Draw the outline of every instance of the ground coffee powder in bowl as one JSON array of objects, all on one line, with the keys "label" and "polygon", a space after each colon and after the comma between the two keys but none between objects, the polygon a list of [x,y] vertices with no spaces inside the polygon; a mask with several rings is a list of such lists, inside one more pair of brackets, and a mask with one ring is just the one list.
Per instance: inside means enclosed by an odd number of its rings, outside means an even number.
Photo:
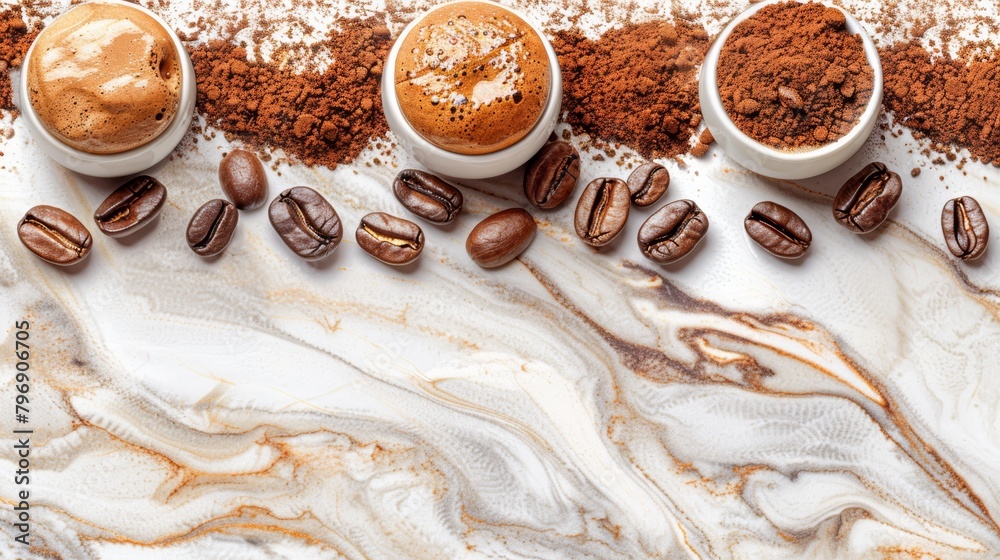
[{"label": "ground coffee powder in bowl", "polygon": [[873,72],[866,60],[861,38],[847,31],[844,12],[816,3],[782,2],[765,7],[736,26],[723,45],[718,64],[718,87],[726,113],[740,130],[755,140],[775,148],[789,150],[809,149],[842,138],[856,125],[872,94]]},{"label": "ground coffee powder in bowl", "polygon": [[720,147],[737,162],[757,173],[780,179],[800,179],[824,173],[846,161],[864,145],[877,120],[881,106],[882,88],[881,65],[876,47],[859,22],[841,9],[825,4],[764,0],[742,13],[722,31],[707,54],[699,84],[699,97],[705,122]]}]

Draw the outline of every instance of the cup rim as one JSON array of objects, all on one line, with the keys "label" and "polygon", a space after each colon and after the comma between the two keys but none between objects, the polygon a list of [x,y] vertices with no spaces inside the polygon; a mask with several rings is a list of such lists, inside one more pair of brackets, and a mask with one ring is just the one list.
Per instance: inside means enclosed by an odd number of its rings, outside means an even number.
[{"label": "cup rim", "polygon": [[[544,130],[549,122],[555,122],[561,109],[562,87],[561,71],[555,51],[542,29],[520,11],[492,0],[451,0],[432,7],[404,27],[391,48],[383,67],[382,91],[383,95],[383,109],[385,113],[394,112],[400,116],[399,121],[404,130],[396,130],[390,127],[397,136],[405,135],[405,142],[417,147],[432,157],[443,160],[448,160],[455,165],[495,165],[505,161],[515,159],[522,151],[525,145],[536,139],[537,135],[544,132],[545,140],[552,130]],[[532,29],[541,40],[549,60],[550,78],[550,85],[546,100],[541,113],[531,129],[520,140],[509,146],[496,151],[482,154],[463,154],[447,150],[436,145],[427,140],[414,129],[402,112],[395,89],[386,85],[394,86],[395,63],[404,38],[423,20],[433,12],[451,5],[472,2],[491,5],[501,8],[518,16]],[[512,169],[525,162],[522,161]]]},{"label": "cup rim", "polygon": [[881,107],[884,78],[880,58],[875,44],[860,22],[844,9],[825,0],[809,0],[829,8],[835,8],[845,15],[847,31],[861,37],[866,60],[873,71],[873,81],[872,94],[867,103],[865,109],[849,132],[835,141],[815,148],[798,151],[787,151],[776,149],[752,138],[737,127],[723,106],[718,86],[717,66],[722,48],[736,26],[766,6],[789,1],[803,3],[799,0],[762,0],[742,12],[727,24],[715,39],[704,61],[702,80],[709,86],[705,90],[709,95],[708,102],[712,104],[722,126],[726,128],[728,134],[742,144],[771,159],[789,163],[803,163],[819,161],[851,147],[861,134],[868,135]]},{"label": "cup rim", "polygon": [[[91,0],[71,7],[55,19],[87,4],[106,4],[123,5],[139,10],[152,18],[165,29],[172,41],[180,59],[181,89],[177,112],[169,126],[158,135],[144,144],[123,152],[104,154],[86,152],[65,144],[49,131],[33,107],[28,94],[27,77],[32,54],[38,39],[45,30],[34,39],[23,59],[18,87],[20,110],[27,122],[30,133],[52,158],[65,167],[84,174],[100,177],[116,177],[128,175],[150,168],[167,156],[180,142],[189,127],[194,115],[197,92],[193,66],[183,44],[174,29],[159,15],[143,6],[123,0]],[[165,143],[170,143],[170,149],[151,162],[145,155],[164,148]]]}]

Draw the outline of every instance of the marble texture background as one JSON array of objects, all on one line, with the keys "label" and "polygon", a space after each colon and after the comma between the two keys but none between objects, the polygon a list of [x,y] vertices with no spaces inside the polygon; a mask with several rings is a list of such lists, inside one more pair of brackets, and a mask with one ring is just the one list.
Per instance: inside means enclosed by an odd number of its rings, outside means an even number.
[{"label": "marble texture background", "polygon": [[[86,218],[117,183],[73,175],[45,159],[19,121],[3,117],[16,134],[0,143],[0,427],[0,558],[188,559],[436,558],[894,558],[980,559],[1000,557],[1000,366],[1000,246],[971,264],[947,254],[940,231],[940,208],[952,196],[974,195],[1000,230],[1000,169],[975,163],[931,165],[910,135],[874,135],[856,158],[824,176],[797,183],[772,181],[746,172],[715,147],[702,159],[665,160],[673,178],[666,199],[693,198],[712,220],[706,241],[684,262],[662,268],[642,259],[634,240],[639,225],[655,208],[635,211],[620,239],[598,253],[575,238],[570,204],[554,212],[535,212],[540,232],[527,253],[500,270],[481,270],[464,253],[464,238],[478,220],[499,209],[525,205],[518,175],[463,184],[467,207],[457,223],[445,229],[422,223],[428,244],[418,264],[395,270],[366,256],[352,239],[359,218],[372,210],[406,215],[387,187],[398,170],[415,164],[398,150],[388,161],[373,148],[352,164],[331,169],[282,164],[268,170],[272,195],[291,185],[312,185],[334,203],[349,233],[333,257],[316,265],[298,260],[273,234],[264,209],[242,214],[235,240],[219,259],[201,260],[186,247],[183,232],[193,210],[219,193],[215,172],[222,153],[233,147],[219,134],[151,171],[169,190],[169,201],[156,225],[124,241],[98,235],[89,261],[68,271],[49,266],[21,247],[14,226],[29,206],[46,202]],[[13,323],[26,318],[32,323],[32,549],[13,545]],[[853,236],[831,219],[832,196],[845,179],[873,158],[902,173],[906,191],[888,223],[872,236]],[[741,221],[753,204],[766,198],[790,206],[808,222],[816,239],[805,260],[789,263],[769,256],[747,239]],[[575,13],[594,35],[613,24],[691,10],[713,33],[745,3],[705,9],[654,1],[623,9],[572,1],[550,18],[551,5],[518,5],[556,30]],[[384,16],[398,30],[394,4],[344,2],[291,5],[305,19],[322,25],[338,13]],[[182,30],[210,3],[150,4]],[[580,182],[629,172],[586,156]],[[248,1],[224,3],[233,15],[260,7],[262,27],[274,8]],[[889,12],[881,3],[844,3],[861,19]],[[901,1],[891,6],[900,22],[913,15]],[[999,7],[987,4],[974,9],[997,22]],[[874,33],[883,42],[895,40],[896,27]],[[940,10],[965,13],[943,1]]]}]

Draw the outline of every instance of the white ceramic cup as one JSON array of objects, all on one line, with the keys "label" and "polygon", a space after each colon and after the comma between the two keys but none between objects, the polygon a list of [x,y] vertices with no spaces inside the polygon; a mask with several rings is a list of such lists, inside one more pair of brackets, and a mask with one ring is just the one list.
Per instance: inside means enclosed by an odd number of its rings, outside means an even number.
[{"label": "white ceramic cup", "polygon": [[398,101],[394,80],[397,55],[404,38],[429,14],[435,10],[458,2],[450,2],[436,6],[422,16],[406,26],[391,49],[383,67],[382,84],[383,109],[389,126],[403,148],[425,167],[438,174],[461,179],[477,179],[495,177],[513,170],[527,162],[546,143],[556,124],[560,113],[562,96],[562,82],[558,59],[553,48],[541,30],[527,18],[506,6],[485,0],[474,1],[491,4],[516,14],[528,24],[540,38],[548,58],[551,78],[548,96],[541,116],[526,136],[511,146],[488,154],[471,155],[452,152],[436,146],[423,138],[409,123],[403,114]]},{"label": "white ceramic cup", "polygon": [[112,154],[93,154],[76,149],[63,143],[47,130],[32,106],[28,95],[27,80],[32,52],[38,40],[32,44],[23,60],[18,88],[20,109],[31,136],[46,154],[62,166],[82,174],[98,177],[119,177],[134,174],[150,168],[171,153],[187,132],[194,114],[196,98],[196,81],[193,65],[180,39],[170,26],[156,14],[141,6],[120,0],[94,0],[101,3],[126,5],[146,13],[159,23],[168,32],[179,55],[181,74],[181,92],[178,110],[171,124],[159,135],[147,143],[128,151]]},{"label": "white ceramic cup", "polygon": [[[868,138],[877,120],[881,105],[883,88],[883,74],[878,52],[872,40],[858,21],[844,11],[848,33],[860,35],[867,60],[873,71],[873,91],[866,107],[853,129],[846,135],[835,141],[811,150],[793,151],[782,151],[758,142],[739,130],[729,117],[723,107],[717,84],[717,68],[720,53],[724,44],[735,26],[764,7],[785,0],[765,0],[752,6],[738,16],[723,29],[710,48],[702,67],[699,88],[699,96],[702,113],[706,124],[718,144],[731,158],[752,171],[769,177],[792,180],[816,176],[832,169],[842,164],[858,151]],[[840,10],[837,6],[823,2],[823,5]]]}]

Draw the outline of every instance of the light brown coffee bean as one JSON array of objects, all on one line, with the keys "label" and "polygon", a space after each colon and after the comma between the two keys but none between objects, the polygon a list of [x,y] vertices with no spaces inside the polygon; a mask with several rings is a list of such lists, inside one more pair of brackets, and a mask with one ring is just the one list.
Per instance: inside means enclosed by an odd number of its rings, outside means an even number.
[{"label": "light brown coffee bean", "polygon": [[467,240],[466,249],[471,258],[480,266],[486,268],[498,267],[512,260],[522,253],[531,243],[537,230],[537,226],[531,214],[522,209],[514,208],[498,212],[486,218],[474,227]]},{"label": "light brown coffee bean", "polygon": [[669,187],[670,177],[668,170],[655,162],[649,162],[635,169],[630,175],[627,182],[633,204],[639,207],[644,207],[652,205],[662,197]]},{"label": "light brown coffee bean", "polygon": [[242,149],[235,149],[224,157],[219,166],[219,179],[222,189],[226,195],[239,210],[250,210],[258,208],[267,201],[267,181],[265,172],[262,164],[254,153]]},{"label": "light brown coffee bean", "polygon": [[221,199],[215,199],[206,203],[195,212],[188,225],[186,236],[189,247],[199,256],[210,257],[220,254],[229,244],[236,229],[238,218],[238,210],[231,202]]},{"label": "light brown coffee bean", "polygon": [[421,253],[424,246],[424,236],[419,226],[413,222],[384,213],[374,212],[363,217],[356,231],[356,239],[360,247],[369,254],[381,262],[392,265],[404,265],[415,261]]},{"label": "light brown coffee bean", "polygon": [[30,251],[40,258],[52,264],[66,266],[78,263],[88,256],[92,245],[92,237],[86,227],[76,218],[64,210],[46,205],[39,205],[30,209],[20,221],[17,228],[19,239]]},{"label": "light brown coffee bean", "polygon": [[629,213],[631,199],[629,189],[625,181],[614,178],[597,178],[588,185],[579,199],[575,215],[575,228],[578,235],[585,242],[596,247],[604,246],[616,237],[625,226]]},{"label": "light brown coffee bean", "polygon": [[963,196],[948,201],[945,205],[942,212],[942,228],[946,243],[952,254],[964,260],[974,260],[982,256],[987,247],[989,239],[989,227],[985,214],[979,204],[973,197]]}]

